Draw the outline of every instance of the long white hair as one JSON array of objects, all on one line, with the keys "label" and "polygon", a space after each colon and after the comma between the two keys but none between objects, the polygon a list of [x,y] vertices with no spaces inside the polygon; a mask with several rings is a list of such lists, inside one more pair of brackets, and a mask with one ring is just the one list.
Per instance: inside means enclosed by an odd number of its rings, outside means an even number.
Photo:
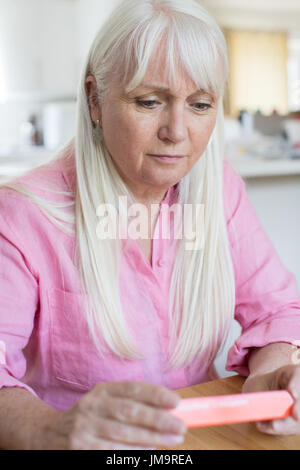
[{"label": "long white hair", "polygon": [[[136,202],[119,175],[103,139],[97,137],[91,117],[85,83],[87,75],[92,75],[96,78],[98,93],[96,98],[100,104],[109,88],[112,75],[117,73],[126,89],[131,90],[140,84],[160,41],[165,38],[166,67],[170,77],[174,77],[179,63],[198,87],[219,96],[218,111],[216,126],[206,149],[192,169],[178,184],[178,203],[183,204],[204,204],[204,249],[186,251],[184,238],[179,241],[171,280],[169,296],[170,339],[168,367],[175,368],[187,365],[197,356],[205,354],[212,363],[225,341],[234,315],[235,299],[234,274],[224,213],[223,189],[224,117],[222,100],[228,73],[227,47],[223,34],[215,21],[196,0],[125,0],[116,8],[97,35],[92,45],[83,71],[78,93],[77,126],[75,139],[65,150],[75,150],[76,160],[76,189],[73,196],[75,205],[72,231],[76,237],[76,259],[84,291],[87,295],[86,316],[91,334],[100,353],[107,347],[121,357],[136,359],[146,359],[137,348],[126,325],[120,297],[119,280],[122,245],[120,239],[98,240],[96,229],[98,221],[96,211],[100,204],[113,204],[119,208],[119,196],[127,196],[128,204]],[[70,230],[70,211],[37,198],[24,190],[18,189],[34,200],[48,216],[64,230]]]}]

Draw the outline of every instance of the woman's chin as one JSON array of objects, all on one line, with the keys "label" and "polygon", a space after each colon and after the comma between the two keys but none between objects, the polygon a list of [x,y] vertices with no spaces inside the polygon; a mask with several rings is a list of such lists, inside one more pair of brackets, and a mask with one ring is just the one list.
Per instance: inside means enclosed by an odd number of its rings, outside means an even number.
[{"label": "woman's chin", "polygon": [[158,165],[155,166],[155,168],[152,166],[144,169],[143,174],[143,180],[148,182],[146,184],[153,184],[153,186],[167,186],[169,187],[174,185],[180,181],[188,172],[187,168],[180,167],[176,164],[173,165],[167,164],[165,165],[161,165],[158,169]]}]

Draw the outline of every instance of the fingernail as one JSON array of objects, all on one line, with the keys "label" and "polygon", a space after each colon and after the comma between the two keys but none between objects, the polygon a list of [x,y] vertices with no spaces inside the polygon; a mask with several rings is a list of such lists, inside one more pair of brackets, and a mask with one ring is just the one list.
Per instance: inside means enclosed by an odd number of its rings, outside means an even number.
[{"label": "fingernail", "polygon": [[257,425],[260,430],[265,430],[267,426],[266,423],[262,422],[262,421],[258,422],[257,421]]},{"label": "fingernail", "polygon": [[298,400],[297,403],[295,403],[292,409],[292,417],[296,420],[300,420],[300,403]]},{"label": "fingernail", "polygon": [[175,421],[174,424],[173,429],[170,429],[171,433],[173,431],[179,434],[185,434],[187,431],[187,429],[184,423],[180,421]]},{"label": "fingernail", "polygon": [[295,389],[291,390],[291,393],[294,399],[297,400],[299,399],[299,394],[298,390],[293,390]]},{"label": "fingernail", "polygon": [[171,445],[176,445],[181,443],[184,441],[184,437],[179,435],[176,435],[171,434],[163,436],[163,440],[164,444],[168,446]]},{"label": "fingernail", "polygon": [[186,434],[187,430],[187,429],[186,425],[182,424],[180,429],[180,433],[182,434]]},{"label": "fingernail", "polygon": [[274,421],[273,423],[273,427],[274,431],[279,432],[281,429],[281,423],[278,421]]}]

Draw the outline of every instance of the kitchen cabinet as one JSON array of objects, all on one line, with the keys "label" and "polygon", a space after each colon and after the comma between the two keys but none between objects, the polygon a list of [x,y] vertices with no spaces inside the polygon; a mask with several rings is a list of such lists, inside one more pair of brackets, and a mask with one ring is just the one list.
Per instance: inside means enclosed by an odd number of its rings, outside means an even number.
[{"label": "kitchen cabinet", "polygon": [[[48,124],[49,110],[49,105],[64,103],[71,108],[76,101],[76,97],[83,66],[91,43],[96,33],[112,10],[118,4],[119,0],[0,0],[0,154],[3,149],[13,149],[20,144],[20,127],[33,115],[37,118],[39,130],[42,135],[44,124]],[[43,123],[47,110],[47,122]],[[72,116],[70,125],[74,125]]]},{"label": "kitchen cabinet", "polygon": [[48,94],[75,94],[78,79],[77,64],[77,22],[76,11],[73,0],[0,0],[0,12],[1,78],[0,100],[4,101],[9,100],[30,99],[31,95],[35,97]]},{"label": "kitchen cabinet", "polygon": [[116,6],[121,3],[121,0],[77,0],[76,5],[76,13],[78,28],[78,42],[79,64],[80,70],[83,66],[90,47],[98,31]]},{"label": "kitchen cabinet", "polygon": [[0,153],[21,146],[20,128],[32,115],[36,118],[41,135],[43,132],[43,122],[45,108],[48,103],[61,102],[75,103],[79,78],[78,33],[77,29],[76,0],[0,0],[0,149]]}]

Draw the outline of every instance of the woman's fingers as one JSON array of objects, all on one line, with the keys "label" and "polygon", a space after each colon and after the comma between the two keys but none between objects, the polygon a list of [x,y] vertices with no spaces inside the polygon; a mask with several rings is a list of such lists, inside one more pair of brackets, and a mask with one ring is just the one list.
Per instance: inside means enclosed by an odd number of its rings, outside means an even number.
[{"label": "woman's fingers", "polygon": [[136,448],[144,448],[161,446],[168,447],[177,445],[184,440],[184,434],[187,430],[184,424],[167,410],[175,407],[180,399],[177,394],[163,387],[150,385],[145,383],[129,382],[118,383],[114,382],[97,385],[78,402],[71,414],[75,412],[73,419],[72,433],[73,445],[77,448],[82,445],[91,446],[90,441],[100,448],[103,444],[108,448],[118,449],[120,445],[128,446]]},{"label": "woman's fingers", "polygon": [[293,365],[289,365],[280,368],[276,372],[273,387],[275,389],[285,389],[289,391],[293,397],[297,400],[300,396],[300,367],[298,364],[297,366]]},{"label": "woman's fingers", "polygon": [[291,394],[296,401],[300,398],[300,367],[298,366],[294,367],[294,371],[290,373],[290,379],[286,388]]},{"label": "woman's fingers", "polygon": [[262,432],[273,435],[292,435],[300,433],[300,429],[299,422],[292,417],[288,417],[283,420],[278,420],[258,422],[257,425],[257,429]]},{"label": "woman's fingers", "polygon": [[141,426],[164,433],[177,434],[182,434],[186,432],[186,428],[182,421],[175,417],[165,410],[152,407],[143,403],[126,398],[117,398],[109,396],[102,400],[101,404],[99,404],[99,411],[102,417],[113,420],[120,423],[127,423],[131,425]]},{"label": "woman's fingers", "polygon": [[173,408],[177,406],[180,400],[179,395],[175,392],[164,387],[141,382],[111,382],[106,384],[98,384],[95,388],[100,390],[104,388],[111,396],[127,398],[145,403],[151,405],[164,408]]},{"label": "woman's fingers", "polygon": [[182,434],[164,433],[142,427],[130,425],[107,419],[101,419],[99,423],[99,428],[98,435],[100,439],[106,439],[113,442],[121,442],[127,445],[150,446],[172,446],[180,444],[184,439]]},{"label": "woman's fingers", "polygon": [[[112,441],[144,446],[172,446],[177,445],[183,441],[183,436],[187,429],[183,423],[177,418],[172,415],[165,409],[149,405],[136,399],[115,397],[110,395],[111,391],[106,389],[109,393],[109,395],[101,393],[90,397],[93,401],[93,405],[88,414],[90,424],[100,439],[107,439]],[[159,392],[153,400],[157,403],[165,403],[165,399],[161,402]],[[146,398],[139,392],[137,396]],[[147,401],[149,401],[147,393],[146,395]]]},{"label": "woman's fingers", "polygon": [[277,389],[287,389],[295,400],[295,402],[291,411],[291,416],[284,419],[278,420],[264,421],[257,424],[257,429],[262,432],[275,435],[287,435],[300,434],[300,366],[289,365],[288,366],[284,366],[277,370],[275,374],[272,388]]},{"label": "woman's fingers", "polygon": [[121,442],[112,441],[104,439],[96,438],[89,438],[86,442],[83,440],[78,441],[78,444],[75,443],[74,448],[77,450],[156,450],[152,447],[141,446],[135,445],[131,445],[125,444]]},{"label": "woman's fingers", "polygon": [[291,416],[284,419],[278,420],[266,421],[258,424],[258,429],[267,433],[281,435],[287,435],[300,434],[300,401],[298,400],[293,407]]}]

